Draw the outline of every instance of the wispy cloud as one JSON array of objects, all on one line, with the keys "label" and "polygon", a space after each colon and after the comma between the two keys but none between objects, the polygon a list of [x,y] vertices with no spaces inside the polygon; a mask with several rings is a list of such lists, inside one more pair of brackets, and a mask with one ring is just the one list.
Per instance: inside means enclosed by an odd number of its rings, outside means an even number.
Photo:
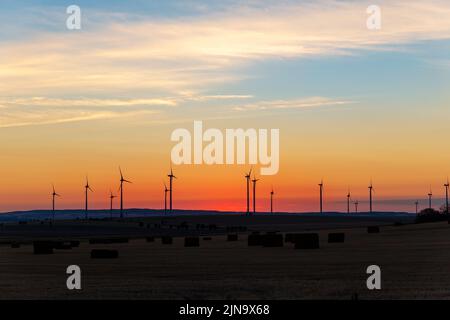
[{"label": "wispy cloud", "polygon": [[29,126],[56,124],[84,121],[95,120],[113,119],[118,118],[123,119],[127,117],[134,117],[146,115],[152,115],[158,112],[154,110],[124,111],[126,112],[100,111],[88,111],[75,109],[61,112],[54,112],[50,113],[40,112],[28,112],[28,111],[8,113],[4,114],[0,119],[0,128],[5,128]]},{"label": "wispy cloud", "polygon": [[332,99],[324,97],[311,97],[307,98],[288,100],[282,100],[262,101],[243,105],[234,107],[233,110],[238,111],[250,111],[271,110],[290,109],[313,108],[329,106],[335,106],[352,104],[357,103],[356,101],[346,100]]}]

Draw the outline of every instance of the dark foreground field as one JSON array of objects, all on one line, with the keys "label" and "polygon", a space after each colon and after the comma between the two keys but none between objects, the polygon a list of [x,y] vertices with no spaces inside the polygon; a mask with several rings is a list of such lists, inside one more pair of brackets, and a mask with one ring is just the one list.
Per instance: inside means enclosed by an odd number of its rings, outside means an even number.
[{"label": "dark foreground field", "polygon": [[[25,224],[9,223],[0,228],[0,299],[317,299],[349,299],[355,294],[362,299],[450,298],[450,227],[449,223],[407,224],[412,219],[404,217],[401,225],[398,218],[331,216],[326,217],[293,215],[248,217],[219,215],[213,216],[181,216],[163,219],[159,217],[121,221],[60,221],[50,226],[48,222],[34,222]],[[247,246],[247,235],[253,231],[303,232],[309,230],[320,234],[320,249],[306,250],[296,249],[290,242],[276,248],[252,247]],[[34,255],[31,241],[38,239],[64,239],[81,240],[80,247],[67,250],[57,250],[51,255]],[[82,271],[82,291],[69,291],[66,287],[66,267],[74,264],[80,266]],[[373,264],[380,265],[382,273],[382,290],[370,291],[366,288],[366,267]],[[118,259],[90,259],[90,251],[97,248],[118,249]],[[129,243],[101,244],[89,244],[88,239],[117,236],[130,237]],[[337,230],[346,234],[345,243],[327,243],[327,234]],[[184,248],[185,235],[200,235],[200,247]],[[174,235],[174,242],[170,245],[161,244],[160,235]],[[381,225],[380,233],[367,234],[367,225]],[[228,233],[238,233],[238,241],[226,242]],[[156,235],[155,242],[146,242],[145,236]],[[21,243],[20,248],[10,248],[10,241]],[[203,236],[211,236],[213,240],[203,240]],[[239,225],[242,231],[230,230]]]}]

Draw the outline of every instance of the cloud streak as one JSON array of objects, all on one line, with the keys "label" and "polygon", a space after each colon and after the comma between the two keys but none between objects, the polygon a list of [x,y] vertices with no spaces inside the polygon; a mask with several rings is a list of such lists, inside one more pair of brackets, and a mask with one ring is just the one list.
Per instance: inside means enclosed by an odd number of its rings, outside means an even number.
[{"label": "cloud streak", "polygon": [[238,111],[253,111],[270,110],[293,109],[306,109],[329,106],[336,106],[352,104],[357,103],[356,101],[332,99],[324,97],[308,97],[310,98],[288,100],[284,100],[262,101],[254,103],[246,104],[239,106],[234,107],[233,110]]}]

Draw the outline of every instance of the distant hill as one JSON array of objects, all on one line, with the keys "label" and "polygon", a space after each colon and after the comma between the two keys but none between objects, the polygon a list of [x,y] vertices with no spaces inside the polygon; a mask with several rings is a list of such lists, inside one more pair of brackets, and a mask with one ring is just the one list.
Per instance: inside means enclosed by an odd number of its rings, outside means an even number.
[{"label": "distant hill", "polygon": [[[183,215],[222,215],[226,214],[235,215],[242,215],[246,212],[226,211],[202,210],[174,210],[174,212],[165,214],[163,209],[128,209],[123,211],[126,218],[158,216]],[[2,213],[0,215],[0,221],[21,221],[40,220],[51,219],[53,215],[52,210],[33,210],[29,211],[21,211]],[[348,213],[332,212],[325,212],[320,215],[323,216],[349,215],[353,217],[382,216],[388,216],[392,217],[397,216],[406,216],[411,217],[412,213],[402,212],[375,212],[371,213],[365,212],[346,214]],[[55,219],[62,220],[66,220],[85,219],[85,210],[57,210],[55,213]],[[89,218],[94,218],[98,219],[109,218],[111,214],[110,210],[89,210]],[[288,215],[292,214],[311,215],[318,215],[321,213],[307,212],[298,213],[278,212],[275,215]],[[113,210],[113,217],[117,219],[120,215],[120,210]],[[270,215],[270,213],[258,213],[255,215]]]}]

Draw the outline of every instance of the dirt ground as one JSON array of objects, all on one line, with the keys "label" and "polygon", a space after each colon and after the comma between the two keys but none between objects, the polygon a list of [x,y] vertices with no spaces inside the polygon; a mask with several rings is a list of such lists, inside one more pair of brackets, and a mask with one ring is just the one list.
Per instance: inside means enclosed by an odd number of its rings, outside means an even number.
[{"label": "dirt ground", "polygon": [[[340,221],[336,218],[327,221],[320,218],[308,219],[287,218],[251,220],[247,217],[218,217],[214,220],[196,217],[182,217],[163,222],[163,226],[154,227],[161,219],[147,219],[139,226],[138,221],[118,222],[60,222],[51,227],[36,222],[25,225],[5,225],[0,231],[0,299],[349,299],[356,293],[360,299],[450,299],[450,225],[446,222],[394,226],[391,221],[361,219]],[[320,238],[320,250],[297,250],[290,242],[279,248],[248,247],[247,234],[253,230],[287,232],[311,230],[318,230]],[[67,250],[57,250],[51,255],[34,255],[30,241],[39,237],[82,240],[80,247]],[[66,286],[66,267],[74,264],[80,266],[82,273],[82,290],[68,290]],[[382,290],[368,290],[366,286],[366,267],[373,264],[380,266]],[[128,243],[106,244],[88,244],[87,237],[115,235],[135,237]],[[117,249],[120,256],[116,259],[90,259],[90,251],[95,248]],[[212,235],[212,241],[200,240],[200,247],[184,248],[184,238],[186,234]],[[238,242],[226,242],[226,225],[246,225],[247,231],[240,232]],[[142,237],[149,235],[171,234],[175,236],[173,245],[163,245],[159,238],[149,243]],[[345,233],[345,243],[327,243],[327,235],[334,230]],[[217,223],[218,230],[197,230],[196,224],[207,222]],[[378,234],[367,234],[366,225],[382,225]],[[169,225],[177,225],[182,221],[186,221],[190,229],[181,231]],[[11,248],[7,243],[12,240],[22,242],[21,248]]]}]

